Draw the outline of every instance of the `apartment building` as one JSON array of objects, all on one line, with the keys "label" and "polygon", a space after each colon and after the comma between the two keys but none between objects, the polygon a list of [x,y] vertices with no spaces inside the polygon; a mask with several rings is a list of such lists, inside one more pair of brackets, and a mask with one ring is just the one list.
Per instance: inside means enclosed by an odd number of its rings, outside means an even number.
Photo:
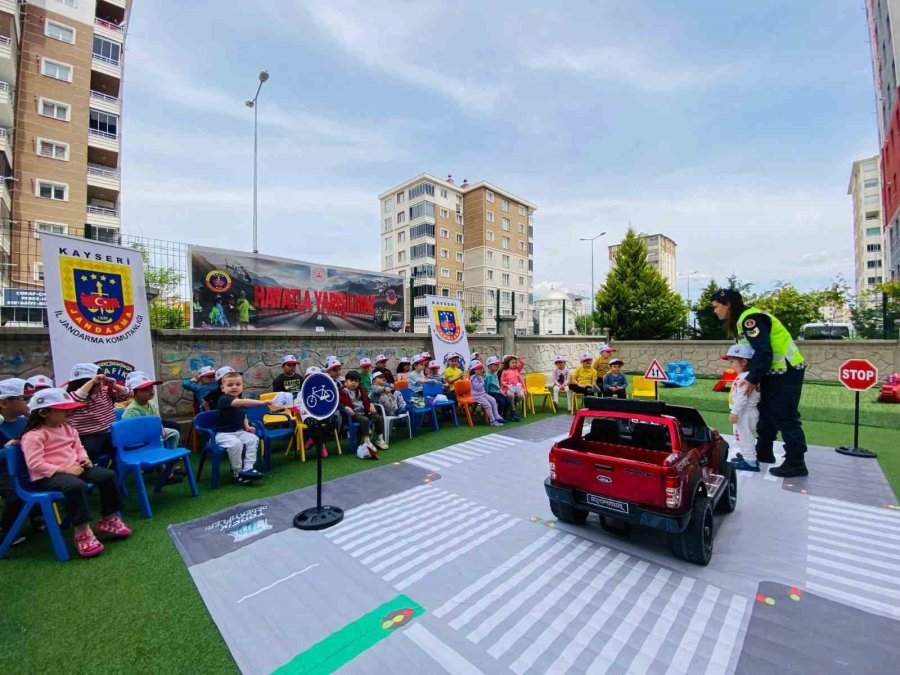
[{"label": "apartment building", "polygon": [[[677,279],[676,262],[676,243],[667,236],[660,234],[639,234],[646,246],[648,261],[652,267],[661,273],[672,290],[676,290]],[[620,245],[616,244],[608,246],[610,269],[615,265],[615,257]]]},{"label": "apartment building", "polygon": [[880,157],[876,156],[853,162],[848,190],[853,202],[853,225],[855,288],[857,295],[873,290],[875,286],[884,280],[885,270],[884,231],[881,207]]},{"label": "apartment building", "polygon": [[110,242],[119,241],[121,105],[124,47],[130,0],[28,0],[20,3],[0,0],[0,167],[5,178],[0,197],[3,233],[2,252],[5,272],[0,280],[3,291],[3,318],[7,325],[32,325],[41,312],[39,291],[43,286],[43,265],[40,259],[39,232],[55,232]]},{"label": "apartment building", "polygon": [[461,299],[467,311],[476,306],[483,311],[478,331],[495,331],[498,302],[503,315],[515,314],[517,330],[531,333],[533,305],[533,217],[535,205],[487,182],[456,184],[449,175],[445,181],[428,174],[421,174],[379,195],[381,222],[381,270],[411,279],[414,317],[411,322],[407,303],[407,323],[412,323],[416,332],[426,332],[428,323],[425,302],[425,295],[436,295]]}]

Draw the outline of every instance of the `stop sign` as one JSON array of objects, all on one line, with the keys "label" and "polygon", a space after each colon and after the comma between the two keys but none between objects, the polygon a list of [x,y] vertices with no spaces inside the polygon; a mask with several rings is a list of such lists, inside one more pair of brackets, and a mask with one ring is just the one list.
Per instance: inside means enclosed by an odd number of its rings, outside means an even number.
[{"label": "stop sign", "polygon": [[867,360],[863,359],[850,359],[843,363],[839,370],[839,379],[844,386],[851,390],[858,391],[864,391],[870,389],[877,383],[878,377],[878,372],[876,367]]}]

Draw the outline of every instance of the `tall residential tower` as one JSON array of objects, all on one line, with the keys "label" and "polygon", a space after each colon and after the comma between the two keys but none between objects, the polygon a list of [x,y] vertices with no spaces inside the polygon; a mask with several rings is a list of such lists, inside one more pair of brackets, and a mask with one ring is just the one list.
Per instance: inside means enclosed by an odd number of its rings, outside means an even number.
[{"label": "tall residential tower", "polygon": [[855,289],[857,295],[874,290],[875,286],[884,280],[884,231],[881,210],[881,187],[879,157],[877,156],[853,162],[848,191],[853,201],[853,222]]}]

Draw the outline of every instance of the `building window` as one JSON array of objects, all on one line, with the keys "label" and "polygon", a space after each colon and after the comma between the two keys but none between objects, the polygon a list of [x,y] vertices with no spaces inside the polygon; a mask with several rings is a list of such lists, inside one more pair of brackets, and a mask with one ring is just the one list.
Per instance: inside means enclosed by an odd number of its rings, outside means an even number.
[{"label": "building window", "polygon": [[520,216],[524,216],[526,215],[526,211],[524,206],[519,204],[518,208],[518,212]]},{"label": "building window", "polygon": [[493,262],[494,260],[494,251],[492,250],[487,250],[487,258],[488,262]]},{"label": "building window", "polygon": [[397,235],[397,243],[400,244],[405,242],[406,238],[406,233],[404,232],[399,232]]},{"label": "building window", "polygon": [[525,242],[523,241],[519,241],[518,244],[519,251],[524,252],[526,247],[525,246]]},{"label": "building window", "polygon": [[461,244],[463,244],[464,240],[463,238],[463,234],[457,232],[456,237],[456,243]]},{"label": "building window", "polygon": [[502,237],[501,242],[501,246],[503,250],[509,250],[509,247],[510,241],[509,237]]},{"label": "building window", "polygon": [[456,260],[459,262],[463,262],[464,260],[464,258],[463,253],[459,252],[457,252],[456,255]]},{"label": "building window", "polygon": [[70,105],[40,98],[38,101],[38,111],[41,115],[63,121],[70,121]]},{"label": "building window", "polygon": [[867,268],[872,269],[877,268],[881,268],[882,266],[882,260],[869,260],[871,261],[867,261]]},{"label": "building window", "polygon": [[875,243],[877,244],[868,244],[866,248],[867,252],[880,252],[882,248],[880,243]]},{"label": "building window", "polygon": [[392,237],[385,237],[383,241],[384,245],[384,249],[385,253],[393,253],[393,241]]},{"label": "building window", "polygon": [[406,215],[405,211],[401,211],[397,213],[397,224],[399,225],[405,223],[405,219]]},{"label": "building window", "polygon": [[449,239],[449,230],[444,228],[440,229],[440,234],[441,238]]},{"label": "building window", "polygon": [[35,222],[35,238],[39,238],[41,232],[46,232],[56,234],[64,235],[68,234],[68,230],[67,225],[59,223],[45,222]]},{"label": "building window", "polygon": [[493,211],[488,210],[486,213],[486,218],[487,222],[492,223],[494,222],[494,215]]},{"label": "building window", "polygon": [[33,280],[37,282],[44,282],[43,262],[33,262]]},{"label": "building window", "polygon": [[441,277],[444,278],[450,278],[450,273],[449,269],[445,268],[441,268]]},{"label": "building window", "polygon": [[396,202],[398,205],[404,202],[405,200],[405,194],[404,192],[400,192],[396,194]]},{"label": "building window", "polygon": [[490,242],[494,242],[494,234],[492,231],[488,230],[486,233],[486,240]]},{"label": "building window", "polygon": [[63,201],[68,201],[68,192],[69,188],[67,184],[57,183],[47,181],[39,180],[35,183],[37,184],[36,196],[42,198]]},{"label": "building window", "polygon": [[69,144],[36,138],[37,151],[40,156],[58,160],[68,161],[69,157]]},{"label": "building window", "polygon": [[487,279],[490,281],[492,281],[494,277],[494,275],[493,270],[487,270]]},{"label": "building window", "polygon": [[518,226],[518,232],[521,234],[525,234],[526,230],[526,225],[523,223],[519,223]]},{"label": "building window", "polygon": [[448,197],[448,192],[446,189],[442,189],[441,188],[440,193],[441,198],[447,199]]},{"label": "building window", "polygon": [[876,226],[874,227],[867,227],[865,233],[866,231],[866,236],[876,236],[880,235],[882,231],[881,227]]},{"label": "building window", "polygon": [[866,195],[863,199],[863,203],[867,205],[872,205],[880,203],[880,195],[876,194],[872,194],[870,195]]},{"label": "building window", "polygon": [[510,267],[510,257],[507,255],[502,255],[502,258],[501,263],[503,268],[505,269],[509,269]]},{"label": "building window", "polygon": [[108,138],[117,138],[118,122],[118,116],[105,113],[93,110],[90,110],[89,121],[89,129],[94,132]]},{"label": "building window", "polygon": [[864,180],[864,188],[874,188],[878,187],[879,183],[878,178],[868,179]]},{"label": "building window", "polygon": [[425,257],[433,258],[435,251],[435,245],[423,243],[412,246],[410,250],[410,258],[413,260]]},{"label": "building window", "polygon": [[403,269],[404,270],[400,270],[398,273],[401,278],[405,279],[407,274],[407,270]]},{"label": "building window", "polygon": [[457,224],[461,224],[463,223],[463,219],[461,214],[457,213],[456,216],[456,222]]},{"label": "building window", "polygon": [[85,238],[112,244],[121,245],[120,231],[116,228],[105,227],[88,224],[86,223],[84,233]]},{"label": "building window", "polygon": [[456,275],[456,279],[458,282],[462,282],[463,280],[463,276],[464,276],[462,271],[457,271]]},{"label": "building window", "polygon": [[441,252],[441,258],[446,259],[450,258],[449,257],[449,250],[442,247]]},{"label": "building window", "polygon": [[874,276],[872,277],[868,277],[866,282],[870,285],[874,285],[882,283],[882,277],[878,276]]},{"label": "building window", "polygon": [[449,210],[441,207],[440,212],[440,216],[443,218],[449,218]]},{"label": "building window", "polygon": [[502,228],[505,232],[510,230],[510,222],[508,218],[503,218],[502,221]]},{"label": "building window", "polygon": [[450,292],[448,288],[443,288],[441,291],[443,297],[449,297],[449,294]]},{"label": "building window", "polygon": [[397,260],[398,264],[407,262],[406,261],[406,251],[397,251]]},{"label": "building window", "polygon": [[414,267],[412,271],[412,275],[416,277],[425,278],[433,278],[435,275],[435,269],[434,265],[428,264],[422,264]]},{"label": "building window", "polygon": [[485,195],[486,193],[486,201],[492,203],[494,202],[494,194],[491,190],[486,190]]},{"label": "building window", "polygon": [[415,204],[409,208],[409,216],[410,220],[416,219],[416,218],[429,216],[434,217],[434,203],[427,201],[423,201]]},{"label": "building window", "polygon": [[456,295],[457,299],[462,300],[464,299],[464,292],[460,290],[458,290]]},{"label": "building window", "polygon": [[[429,237],[433,238],[435,231],[433,223],[421,223],[410,228],[410,240],[414,240],[423,237]],[[433,244],[432,246],[432,256],[433,254]]]},{"label": "building window", "polygon": [[509,201],[506,199],[502,199],[501,206],[502,211],[508,213],[509,211]]},{"label": "building window", "polygon": [[72,82],[73,67],[71,65],[41,57],[41,74],[45,76],[67,82]]},{"label": "building window", "polygon": [[529,243],[528,246],[528,251],[529,255],[533,255],[534,244],[533,243]]},{"label": "building window", "polygon": [[866,212],[865,217],[866,220],[874,220],[879,219],[880,215],[880,211],[868,211],[870,212]]},{"label": "building window", "polygon": [[525,268],[525,261],[523,258],[519,258],[518,261],[518,265],[520,270],[524,270]]},{"label": "building window", "polygon": [[116,66],[120,65],[121,45],[111,41],[95,36],[93,42],[93,57],[105,63]]},{"label": "building window", "polygon": [[384,259],[384,265],[385,269],[389,269],[393,267],[393,255],[386,255]]},{"label": "building window", "polygon": [[393,210],[393,202],[391,198],[384,199],[383,208],[384,213],[391,213]]},{"label": "building window", "polygon": [[533,260],[529,260],[528,263],[528,268],[529,272],[533,272]]},{"label": "building window", "polygon": [[387,232],[391,230],[392,226],[392,219],[393,218],[389,217],[384,219],[384,229],[383,231]]},{"label": "building window", "polygon": [[420,184],[408,190],[408,196],[410,200],[427,193],[430,197],[434,195],[434,186],[429,183],[420,183]]},{"label": "building window", "polygon": [[74,44],[75,40],[75,29],[71,27],[52,21],[48,19],[45,24],[45,35],[51,38],[70,44]]},{"label": "building window", "polygon": [[509,286],[510,284],[510,275],[507,273],[503,273],[502,276],[502,285],[505,286]]},{"label": "building window", "polygon": [[518,278],[520,287],[524,287],[525,283],[524,277],[520,276]]}]

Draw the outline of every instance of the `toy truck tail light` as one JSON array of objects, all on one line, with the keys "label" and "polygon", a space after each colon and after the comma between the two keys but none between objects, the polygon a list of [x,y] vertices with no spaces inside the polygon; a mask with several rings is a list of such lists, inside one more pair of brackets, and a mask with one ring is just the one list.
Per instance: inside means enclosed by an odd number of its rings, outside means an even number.
[{"label": "toy truck tail light", "polygon": [[554,481],[557,479],[556,469],[555,462],[550,461],[549,465],[550,469],[549,471],[550,475],[550,479]]},{"label": "toy truck tail light", "polygon": [[681,477],[676,475],[677,476],[665,476],[665,486],[666,504],[667,508],[676,508],[680,506],[682,500]]}]

